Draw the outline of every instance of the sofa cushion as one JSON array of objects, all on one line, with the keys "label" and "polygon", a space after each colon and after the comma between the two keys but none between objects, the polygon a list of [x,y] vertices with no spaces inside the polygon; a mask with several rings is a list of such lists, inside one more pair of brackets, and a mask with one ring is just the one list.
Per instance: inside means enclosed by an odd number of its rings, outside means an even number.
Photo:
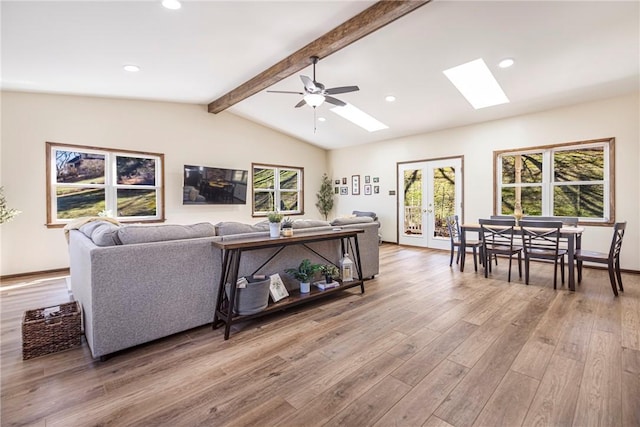
[{"label": "sofa cushion", "polygon": [[119,226],[110,222],[104,221],[91,221],[80,227],[79,231],[86,235],[89,238],[98,246],[112,246],[121,244],[118,235]]},{"label": "sofa cushion", "polygon": [[134,226],[134,225],[122,227],[118,230],[118,236],[122,244],[134,244],[184,239],[207,237],[211,237],[216,235],[214,226],[210,223],[205,222],[189,225],[146,225]]},{"label": "sofa cushion", "polygon": [[316,227],[321,227],[328,226],[332,225],[327,221],[317,220],[310,220],[298,219],[293,222],[293,228],[296,229],[300,229]]},{"label": "sofa cushion", "polygon": [[366,216],[373,218],[373,219],[375,222],[378,218],[376,213],[375,212],[365,211],[359,211],[355,210],[351,213],[357,217],[361,217]]},{"label": "sofa cushion", "polygon": [[[263,231],[265,230],[250,224],[231,221],[225,222],[220,222],[215,225],[216,235],[221,236],[240,234],[252,233],[258,231]],[[266,229],[268,231],[268,225]]]},{"label": "sofa cushion", "polygon": [[373,218],[372,218],[368,216],[360,216],[362,217],[341,218],[337,218],[331,222],[331,225],[336,226],[364,223],[370,223],[374,222]]}]

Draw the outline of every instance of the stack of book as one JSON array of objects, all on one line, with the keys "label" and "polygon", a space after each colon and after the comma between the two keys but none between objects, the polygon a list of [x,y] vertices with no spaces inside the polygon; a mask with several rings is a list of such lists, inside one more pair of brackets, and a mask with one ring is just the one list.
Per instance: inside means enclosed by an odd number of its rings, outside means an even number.
[{"label": "stack of book", "polygon": [[316,282],[313,284],[321,290],[325,290],[335,288],[340,286],[340,282],[333,281],[328,283],[324,280]]}]

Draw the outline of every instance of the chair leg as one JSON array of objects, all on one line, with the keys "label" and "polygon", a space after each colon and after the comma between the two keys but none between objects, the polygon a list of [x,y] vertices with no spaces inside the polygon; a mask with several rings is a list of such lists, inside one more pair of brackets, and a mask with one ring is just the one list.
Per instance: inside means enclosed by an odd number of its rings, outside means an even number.
[{"label": "chair leg", "polygon": [[527,285],[529,284],[529,280],[530,274],[529,275],[530,263],[529,265],[530,261],[525,255],[525,284]]},{"label": "chair leg", "polygon": [[620,291],[624,292],[621,276],[620,263],[619,256],[615,261],[615,269],[618,283],[619,289]]},{"label": "chair leg", "polygon": [[461,259],[461,251],[462,247],[460,246],[459,245],[458,249],[456,261],[456,264],[459,264]]},{"label": "chair leg", "polygon": [[521,252],[518,252],[518,263],[519,273],[519,277],[522,278],[522,263]]},{"label": "chair leg", "polygon": [[512,262],[512,255],[510,255],[509,258],[509,264],[508,277],[508,281],[509,283],[511,278]]},{"label": "chair leg", "polygon": [[477,254],[477,250],[475,246],[473,247],[473,251],[474,269],[476,273],[478,270]]},{"label": "chair leg", "polygon": [[453,260],[455,249],[455,248],[452,244],[451,248],[450,261],[450,267],[452,266]]},{"label": "chair leg", "polygon": [[576,260],[576,263],[578,271],[578,282],[580,283],[582,280],[582,260]]},{"label": "chair leg", "polygon": [[561,260],[561,282],[564,286],[565,282],[565,271],[564,273],[565,267],[564,260],[564,256],[562,256],[560,260]]},{"label": "chair leg", "polygon": [[491,268],[490,258],[490,254],[489,256],[485,251],[485,257],[486,255],[484,268],[485,278],[488,278],[488,274]]},{"label": "chair leg", "polygon": [[614,294],[617,298],[618,294],[615,276],[615,268],[613,260],[611,260],[608,264],[608,269],[611,286]]},{"label": "chair leg", "polygon": [[557,274],[558,260],[556,257],[554,260],[554,290],[558,289],[557,288]]}]

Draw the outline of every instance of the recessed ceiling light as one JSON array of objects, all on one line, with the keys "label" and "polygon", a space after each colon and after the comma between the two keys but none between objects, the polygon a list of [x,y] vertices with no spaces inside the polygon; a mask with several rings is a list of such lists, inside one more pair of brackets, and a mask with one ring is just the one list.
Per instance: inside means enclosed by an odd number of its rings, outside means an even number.
[{"label": "recessed ceiling light", "polygon": [[390,102],[394,102],[396,99],[396,97],[392,95],[389,95],[385,97],[385,101]]},{"label": "recessed ceiling light", "polygon": [[130,64],[123,66],[123,69],[128,72],[136,72],[140,71],[140,67],[136,65]]},{"label": "recessed ceiling light", "polygon": [[162,2],[162,6],[168,9],[175,10],[180,9],[181,7],[181,3],[177,0],[163,0]]},{"label": "recessed ceiling light", "polygon": [[389,127],[351,104],[347,104],[344,106],[331,108],[331,111],[337,114],[370,132],[372,132],[388,128]]},{"label": "recessed ceiling light", "polygon": [[511,58],[507,58],[502,60],[501,60],[498,65],[501,68],[506,68],[510,67],[514,64],[514,60]]},{"label": "recessed ceiling light", "polygon": [[327,121],[326,120],[326,118],[324,117],[318,117],[318,121],[323,122]]},{"label": "recessed ceiling light", "polygon": [[501,104],[508,103],[509,100],[482,58],[451,68],[443,72],[460,92],[475,109],[478,109]]}]

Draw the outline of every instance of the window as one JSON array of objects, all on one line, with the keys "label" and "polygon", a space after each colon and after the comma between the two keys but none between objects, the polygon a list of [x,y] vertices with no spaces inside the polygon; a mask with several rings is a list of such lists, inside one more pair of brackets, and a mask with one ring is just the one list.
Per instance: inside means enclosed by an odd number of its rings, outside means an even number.
[{"label": "window", "polygon": [[270,212],[275,211],[279,211],[284,214],[304,214],[303,201],[303,169],[295,167],[271,165],[252,164],[253,202],[253,216],[265,216]]},{"label": "window", "polygon": [[497,180],[496,185],[496,211],[502,215],[512,215],[517,202],[520,204],[525,215],[536,216],[562,216],[579,217],[581,222],[609,224],[614,223],[614,178],[613,174],[614,154],[614,138],[548,146],[517,151],[506,151],[494,152],[494,160]]},{"label": "window", "polygon": [[47,200],[47,225],[52,226],[61,225],[79,217],[103,215],[114,217],[120,221],[164,221],[163,194],[164,186],[162,169],[164,158],[163,154],[147,153],[51,143],[47,142],[47,186],[49,193]]}]

